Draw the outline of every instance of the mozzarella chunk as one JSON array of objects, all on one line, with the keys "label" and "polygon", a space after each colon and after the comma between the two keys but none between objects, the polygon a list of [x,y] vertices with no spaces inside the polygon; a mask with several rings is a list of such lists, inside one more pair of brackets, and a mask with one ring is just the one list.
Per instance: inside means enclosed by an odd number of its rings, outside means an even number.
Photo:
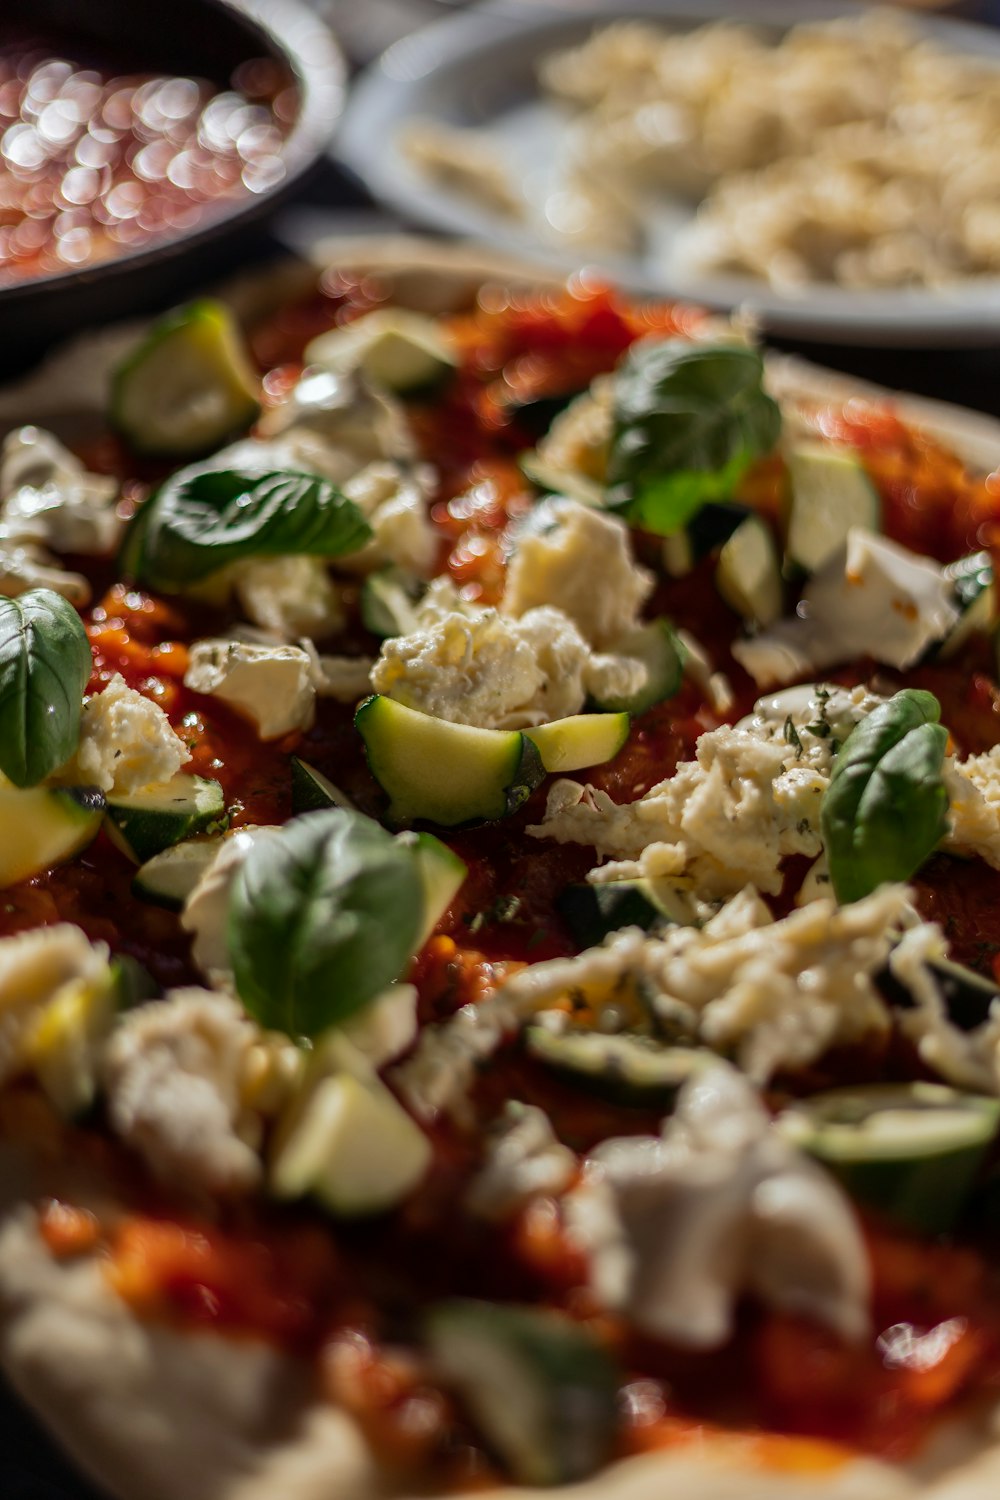
[{"label": "mozzarella chunk", "polygon": [[418,994],[414,985],[395,982],[336,1029],[378,1070],[408,1050],[416,1039],[418,1031],[417,1004]]},{"label": "mozzarella chunk", "polygon": [[825,1322],[845,1339],[860,1340],[869,1328],[870,1271],[860,1227],[844,1195],[828,1174],[780,1137],[751,1085],[721,1062],[685,1085],[660,1137],[630,1137],[605,1141],[589,1158],[583,1188],[564,1199],[570,1233],[588,1254],[594,1288],[607,1306],[625,1311],[642,1331],[685,1347],[710,1348],[723,1344],[732,1331],[735,1306],[743,1292],[752,1291],[770,1306]]},{"label": "mozzarella chunk", "polygon": [[19,544],[32,543],[60,552],[102,555],[115,549],[126,523],[115,511],[120,486],[114,478],[88,472],[80,461],[50,433],[31,425],[10,432],[4,441],[0,465],[0,536]]},{"label": "mozzarella chunk", "polygon": [[484,1162],[468,1190],[465,1203],[473,1213],[490,1220],[501,1220],[509,1216],[531,1198],[539,1194],[554,1195],[564,1192],[577,1173],[575,1153],[558,1141],[548,1118],[540,1108],[509,1100],[487,1137]]},{"label": "mozzarella chunk", "polygon": [[948,758],[944,762],[944,777],[949,799],[949,832],[943,846],[960,855],[978,855],[995,868],[1000,868],[1000,746],[995,746],[987,752],[958,761]]},{"label": "mozzarella chunk", "polygon": [[84,701],[79,745],[73,758],[59,772],[56,780],[67,785],[93,785],[105,792],[127,795],[170,780],[190,758],[189,749],[171,727],[167,716],[157,704],[136,690],[129,688],[120,674],[115,674],[101,692]]},{"label": "mozzarella chunk", "polygon": [[210,639],[193,643],[184,683],[193,691],[215,696],[253,722],[261,739],[267,741],[310,727],[314,719],[316,693],[309,654],[299,646],[254,644],[232,640]]},{"label": "mozzarella chunk", "polygon": [[26,1065],[31,1038],[45,1010],[68,985],[96,986],[107,980],[108,950],[104,943],[92,944],[81,929],[67,922],[23,932],[0,940],[0,1084],[5,1083]]},{"label": "mozzarella chunk", "polygon": [[846,544],[806,585],[797,615],[746,641],[735,642],[732,653],[761,686],[781,683],[856,657],[872,656],[879,662],[902,669],[913,665],[931,644],[944,638],[960,616],[952,598],[952,586],[941,565],[856,526],[849,531]]},{"label": "mozzarella chunk", "polygon": [[550,790],[544,823],[527,828],[533,836],[593,845],[599,854],[621,860],[638,860],[650,844],[675,846],[681,855],[676,872],[692,882],[698,894],[709,899],[732,894],[749,882],[766,893],[777,894],[782,884],[781,862],[792,853],[815,858],[821,853],[820,811],[838,743],[881,699],[863,689],[829,689],[803,688],[794,701],[760,700],[754,715],[735,727],[724,726],[699,737],[695,760],[681,763],[674,774],[633,803],[617,804],[605,793],[569,780],[558,780]]},{"label": "mozzarella chunk", "polygon": [[261,1165],[256,1149],[260,1134],[260,1120],[243,1106],[242,1085],[248,1058],[259,1032],[234,999],[211,991],[190,989],[172,992],[165,1000],[143,1005],[126,1016],[106,1047],[102,1070],[112,1128],[145,1158],[155,1175],[197,1191],[240,1193],[255,1188],[261,1179]]},{"label": "mozzarella chunk", "polygon": [[415,447],[403,406],[384,391],[375,391],[356,375],[334,374],[325,370],[307,369],[283,403],[267,412],[259,425],[263,439],[279,438],[298,443],[307,438],[314,450],[325,449],[322,471],[334,482],[341,484],[369,463],[385,458],[407,462],[413,459]]},{"label": "mozzarella chunk", "polygon": [[180,918],[183,929],[193,935],[192,958],[199,970],[214,986],[225,987],[232,982],[232,973],[227,938],[229,899],[233,881],[254,844],[275,838],[280,831],[279,827],[268,825],[248,825],[228,834],[221,841],[217,854],[187,898]]},{"label": "mozzarella chunk", "polygon": [[92,591],[89,582],[83,575],[63,569],[43,548],[34,544],[20,545],[12,542],[6,545],[0,543],[0,593],[8,597],[16,597],[23,593],[36,588],[50,589],[60,594],[79,609],[90,601]]},{"label": "mozzarella chunk", "polygon": [[432,524],[428,511],[428,499],[433,483],[433,473],[425,466],[402,468],[397,463],[382,461],[368,464],[344,484],[344,494],[359,507],[374,532],[374,539],[360,552],[351,557],[348,564],[355,570],[368,571],[391,562],[420,576],[432,570],[441,537]]},{"label": "mozzarella chunk", "polygon": [[250,623],[291,644],[302,636],[312,639],[328,636],[342,629],[346,620],[339,592],[322,558],[299,555],[261,559],[238,565],[233,574],[233,584],[241,607]]},{"label": "mozzarella chunk", "polygon": [[611,375],[601,375],[593,382],[589,390],[570,403],[563,412],[559,413],[537,445],[537,457],[546,469],[559,474],[577,475],[603,486],[606,479],[612,424],[614,381]]},{"label": "mozzarella chunk", "polygon": [[331,698],[339,702],[354,703],[371,691],[370,677],[374,664],[373,659],[366,657],[349,657],[318,654],[310,640],[303,638],[298,644],[309,654],[311,666],[311,679],[318,695]]},{"label": "mozzarella chunk", "polygon": [[950,1020],[947,1004],[930,961],[946,957],[947,948],[940,930],[935,924],[921,924],[906,931],[890,955],[889,968],[911,997],[913,1006],[898,1012],[900,1028],[914,1043],[922,1060],[941,1077],[957,1088],[992,1094],[1000,1093],[1000,1005],[994,1000],[988,1018],[973,1030],[962,1030]]},{"label": "mozzarella chunk", "polygon": [[508,567],[502,606],[505,614],[518,617],[539,606],[554,606],[570,618],[588,643],[599,650],[611,646],[638,622],[639,611],[653,589],[652,575],[633,561],[628,529],[619,519],[569,499],[556,497],[539,503],[515,541],[515,549]]}]

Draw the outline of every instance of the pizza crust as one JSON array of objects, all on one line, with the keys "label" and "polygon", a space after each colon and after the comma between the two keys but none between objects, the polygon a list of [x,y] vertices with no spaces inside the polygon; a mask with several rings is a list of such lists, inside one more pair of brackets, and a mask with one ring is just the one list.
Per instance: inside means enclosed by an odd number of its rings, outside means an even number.
[{"label": "pizza crust", "polygon": [[[14,1386],[85,1470],[119,1500],[416,1500],[411,1491],[378,1466],[351,1417],[316,1399],[307,1369],[264,1344],[138,1323],[106,1284],[97,1257],[55,1261],[41,1239],[23,1160],[0,1153],[0,1364]],[[969,1424],[944,1431],[909,1472],[871,1459],[851,1460],[823,1475],[748,1467],[738,1442],[707,1439],[697,1446],[620,1462],[580,1485],[554,1491],[505,1488],[489,1492],[500,1500],[719,1500],[985,1500],[1000,1488],[1000,1425],[991,1414],[977,1428]],[[399,236],[327,241],[316,249],[317,264],[376,271],[392,282],[398,301],[438,314],[461,308],[485,279],[558,285],[551,271],[474,247]],[[104,407],[103,377],[135,335],[136,326],[106,330],[57,354],[33,377],[0,393],[0,429],[41,418],[69,437]],[[1000,462],[1000,422],[944,404],[901,396],[897,408],[986,472]],[[787,356],[771,356],[767,363],[772,389],[820,400],[887,392]],[[243,278],[229,296],[241,313],[253,317],[304,286],[314,272],[293,261]],[[483,1500],[481,1491],[452,1499]]]}]

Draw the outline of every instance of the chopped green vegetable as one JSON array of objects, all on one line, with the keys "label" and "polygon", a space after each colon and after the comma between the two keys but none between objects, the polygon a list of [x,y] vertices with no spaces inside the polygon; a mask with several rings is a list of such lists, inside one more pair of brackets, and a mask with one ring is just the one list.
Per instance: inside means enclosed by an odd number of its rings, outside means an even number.
[{"label": "chopped green vegetable", "polygon": [[79,613],[59,593],[37,588],[14,598],[0,598],[0,771],[19,788],[33,787],[71,758],[79,742],[83,695],[92,669],[92,653]]},{"label": "chopped green vegetable", "polygon": [[839,751],[822,805],[821,824],[832,882],[839,902],[857,901],[885,881],[906,880],[921,866],[947,830],[948,797],[941,773],[948,733],[939,723],[940,705],[932,693],[906,688],[878,707],[855,727]]}]

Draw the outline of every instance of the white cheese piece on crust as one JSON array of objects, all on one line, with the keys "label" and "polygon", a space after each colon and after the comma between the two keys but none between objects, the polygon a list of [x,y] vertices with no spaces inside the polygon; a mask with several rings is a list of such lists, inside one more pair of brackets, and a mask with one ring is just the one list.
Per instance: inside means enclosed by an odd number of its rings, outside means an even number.
[{"label": "white cheese piece on crust", "polygon": [[293,643],[303,636],[313,639],[321,639],[343,629],[346,619],[339,591],[322,558],[298,555],[259,559],[236,566],[232,583],[247,620],[284,642]]},{"label": "white cheese piece on crust", "polygon": [[127,795],[170,780],[191,757],[183,740],[174,731],[161,707],[138,691],[128,687],[120,673],[114,675],[102,691],[84,701],[79,747],[71,761],[61,768],[55,779],[65,784],[94,785],[106,792]]},{"label": "white cheese piece on crust", "polygon": [[531,1198],[539,1194],[556,1195],[565,1191],[578,1171],[575,1153],[558,1141],[548,1118],[541,1108],[509,1100],[487,1135],[485,1159],[466,1194],[466,1205],[475,1215],[492,1220],[503,1220]]},{"label": "white cheese piece on crust", "polygon": [[733,655],[763,688],[855,658],[867,656],[901,670],[914,664],[931,644],[942,639],[958,619],[952,586],[940,564],[856,526],[849,531],[846,544],[806,585],[796,617],[785,620],[749,640],[733,643]]},{"label": "white cheese piece on crust", "polygon": [[248,825],[229,833],[222,839],[217,853],[187,898],[181,916],[181,927],[193,935],[192,958],[200,971],[212,984],[223,987],[231,983],[232,975],[226,932],[230,893],[236,874],[255,843],[275,838],[281,829],[271,825]]},{"label": "white cheese piece on crust", "polygon": [[97,985],[107,973],[108,950],[104,943],[92,944],[80,928],[66,922],[22,932],[0,940],[0,1084],[5,1083],[25,1064],[24,1046],[42,1010],[65,985],[77,981]]},{"label": "white cheese piece on crust", "polygon": [[711,1348],[723,1343],[731,1332],[735,1306],[742,1293],[752,1291],[771,1307],[816,1318],[852,1341],[863,1337],[869,1326],[870,1271],[860,1227],[844,1195],[827,1173],[779,1137],[754,1089],[732,1069],[721,1063],[686,1084],[660,1137],[630,1137],[603,1142],[590,1157],[579,1205],[571,1193],[564,1201],[569,1230],[589,1256],[595,1289],[608,1306],[626,1311],[641,1330],[684,1347]]},{"label": "white cheese piece on crust", "polygon": [[11,431],[4,440],[0,464],[0,536],[16,543],[35,543],[55,551],[99,555],[110,553],[117,545],[126,524],[115,509],[120,487],[113,477],[92,473],[51,433],[32,425]]},{"label": "white cheese piece on crust", "polygon": [[312,664],[308,653],[299,646],[255,644],[233,640],[210,639],[196,642],[191,647],[189,665],[184,679],[185,685],[194,691],[215,696],[253,722],[261,739],[267,741],[310,727],[314,719],[316,690],[312,678]]},{"label": "white cheese piece on crust", "polygon": [[653,576],[634,562],[628,528],[620,519],[567,498],[555,497],[537,505],[515,540],[515,550],[508,566],[502,605],[503,613],[519,618],[538,606],[553,605],[572,620],[582,635],[597,650],[613,649],[615,642],[636,625],[640,610],[652,591]]}]

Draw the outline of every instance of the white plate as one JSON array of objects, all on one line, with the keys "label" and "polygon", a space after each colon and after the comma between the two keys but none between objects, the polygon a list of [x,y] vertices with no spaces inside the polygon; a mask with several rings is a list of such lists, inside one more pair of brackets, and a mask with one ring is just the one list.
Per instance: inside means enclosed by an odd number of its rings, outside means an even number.
[{"label": "white plate", "polygon": [[[644,0],[615,4],[602,0],[496,0],[422,30],[394,45],[357,83],[334,147],[341,160],[364,180],[372,194],[416,221],[569,267],[579,263],[581,252],[551,245],[475,202],[437,187],[407,161],[398,144],[405,123],[413,118],[492,131],[505,158],[543,193],[546,173],[553,168],[562,123],[558,111],[540,98],[535,79],[539,57],[583,39],[597,25],[629,17],[652,18],[682,30],[726,17],[754,23],[778,36],[793,23],[851,14],[856,8],[833,0]],[[595,251],[587,258],[629,289],[677,296],[719,308],[747,307],[774,333],[840,343],[932,346],[989,344],[1000,338],[1000,279],[978,279],[945,290],[917,288],[856,291],[832,287],[809,287],[799,297],[776,291],[748,278],[683,278],[666,272],[664,246],[691,209],[678,205],[657,215],[651,226],[648,251],[640,258],[621,259]],[[955,49],[1000,60],[1000,32],[934,16],[918,22],[928,32]]]}]

